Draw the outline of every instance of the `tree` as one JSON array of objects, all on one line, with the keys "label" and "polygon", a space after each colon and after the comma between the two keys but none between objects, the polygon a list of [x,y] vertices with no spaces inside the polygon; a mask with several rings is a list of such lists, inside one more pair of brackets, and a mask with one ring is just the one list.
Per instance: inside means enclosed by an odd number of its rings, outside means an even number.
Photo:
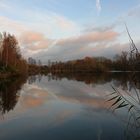
[{"label": "tree", "polygon": [[23,72],[27,71],[27,65],[26,60],[23,59],[21,55],[20,50],[18,43],[18,42],[15,36],[5,32],[2,34],[0,34],[0,62],[1,66],[4,66],[5,68],[10,67],[10,68],[19,72],[20,72],[21,69],[19,68],[21,67],[23,68],[22,72]]}]

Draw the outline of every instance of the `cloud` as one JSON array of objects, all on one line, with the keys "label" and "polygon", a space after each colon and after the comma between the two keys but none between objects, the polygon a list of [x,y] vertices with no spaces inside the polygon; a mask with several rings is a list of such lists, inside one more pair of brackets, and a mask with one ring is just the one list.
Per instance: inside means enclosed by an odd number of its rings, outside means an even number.
[{"label": "cloud", "polygon": [[[83,29],[83,23],[81,23],[81,19],[77,19],[73,20],[68,17],[52,11],[47,10],[47,8],[38,7],[34,6],[26,5],[26,1],[24,6],[19,2],[15,3],[7,0],[3,0],[1,4],[0,2],[1,15],[8,15],[12,18],[0,16],[0,31],[7,31],[16,35],[19,40],[22,50],[24,56],[33,56],[42,59],[45,63],[48,59],[57,60],[65,60],[81,58],[87,56],[96,56],[103,55],[110,56],[119,51],[118,48],[121,50],[123,49],[121,47],[127,46],[122,43],[121,42],[126,42],[126,38],[123,37],[117,32],[115,30],[122,32],[123,29],[119,28],[117,23],[105,26],[101,27],[94,26],[86,28],[88,29]],[[139,5],[138,8],[134,8],[128,15],[132,16],[133,15],[139,15]],[[101,4],[101,0],[96,0],[96,6],[99,13],[100,13],[102,9]],[[90,22],[86,17],[86,21]],[[122,40],[119,42],[118,39]],[[56,4],[58,2],[55,0]],[[67,15],[67,13],[64,14]]]},{"label": "cloud", "polygon": [[33,31],[25,31],[27,32],[23,32],[20,36],[19,40],[21,45],[26,47],[24,48],[31,51],[37,51],[45,49],[47,49],[49,45],[50,46],[53,42],[53,40],[46,38],[44,34],[42,33],[37,32]]},{"label": "cloud", "polygon": [[15,20],[13,20],[9,18],[2,16],[0,16],[0,31],[3,32],[1,31],[6,31],[11,32],[17,34],[23,31],[27,30],[27,27],[20,22]]},{"label": "cloud", "polygon": [[102,9],[101,5],[100,0],[96,0],[96,7],[99,13],[100,13],[101,9]]},{"label": "cloud", "polygon": [[[0,32],[7,31],[15,35],[19,41],[21,47],[21,51],[25,57],[31,56],[38,52],[48,48],[48,46],[51,46],[55,44],[56,40],[62,38],[69,37],[74,34],[76,34],[80,31],[77,30],[79,30],[76,24],[72,21],[68,19],[63,16],[56,14],[57,13],[48,12],[45,14],[40,13],[42,12],[36,12],[30,11],[25,18],[27,18],[26,20],[22,21],[14,20],[10,18],[2,16],[0,16]],[[35,14],[36,15],[35,18],[33,18],[31,17]],[[60,33],[61,31],[61,35]]]},{"label": "cloud", "polygon": [[[58,14],[47,10],[42,12],[43,11],[34,10],[36,11],[31,10],[27,10],[26,12],[25,10],[26,18],[26,22],[23,24],[27,25],[33,30],[44,33],[46,35],[50,38],[58,39],[66,37],[70,37],[71,36],[79,33],[80,27],[80,26],[76,24],[73,20],[70,19],[65,17],[66,16],[60,15]],[[33,17],[34,15],[34,19]]]},{"label": "cloud", "polygon": [[[19,21],[14,20],[7,17],[1,16],[0,17],[0,32],[7,31],[14,34],[17,38],[21,47],[21,51],[25,57],[33,56],[36,53],[43,50],[48,49],[49,46],[52,46],[57,43],[56,42],[57,39],[50,39],[55,36],[56,36],[56,38],[66,37],[67,37],[74,33],[76,26],[73,22],[69,20],[64,17],[60,16],[51,13],[49,17],[44,19],[44,17],[40,16],[40,12],[39,14],[38,17],[29,23],[28,22],[26,23]],[[61,31],[61,35],[60,36],[56,34],[59,33],[59,35]],[[29,18],[31,16],[31,12],[30,14]],[[52,33],[53,35],[50,34]]]},{"label": "cloud", "polygon": [[40,33],[33,31],[25,31],[27,32],[23,32],[20,37],[21,43],[24,44],[28,44],[32,43],[37,42],[44,39],[44,35],[41,33]]},{"label": "cloud", "polygon": [[118,37],[119,33],[116,32],[112,30],[108,30],[110,31],[95,32],[86,33],[81,35],[77,37],[74,37],[66,39],[62,39],[56,44],[61,46],[65,45],[64,46],[67,44],[67,45],[69,44],[73,45],[80,44],[84,44],[97,43],[108,42],[112,41]]},{"label": "cloud", "polygon": [[41,59],[42,59],[44,63],[48,61],[48,59],[51,59],[52,61],[56,61],[62,60],[60,61],[65,61],[73,59],[77,59],[82,58],[86,56],[98,56],[107,51],[108,49],[108,55],[111,51],[109,49],[116,41],[120,34],[117,32],[113,30],[108,30],[110,31],[106,31],[98,32],[100,31],[93,32],[83,33],[77,37],[72,37],[58,40],[55,44],[46,51],[42,52],[40,52],[34,56]]},{"label": "cloud", "polygon": [[[126,42],[120,40],[122,34],[119,33],[112,29],[108,29],[110,30],[101,30],[89,32],[85,32],[80,35],[77,37],[72,37],[58,40],[52,47],[48,48],[48,50],[41,52],[37,53],[35,56],[36,58],[40,58],[41,59],[43,63],[47,63],[49,59],[52,61],[66,61],[70,60],[79,59],[83,58],[87,56],[93,57],[104,56],[109,58],[113,58],[115,55],[120,53],[123,51],[129,51],[129,40]],[[140,49],[139,45],[140,43],[139,41],[136,41],[136,46]]]},{"label": "cloud", "polygon": [[53,16],[55,17],[56,25],[60,26],[61,29],[70,30],[72,30],[76,28],[77,27],[75,23],[73,21],[69,20],[62,16],[59,16],[55,14]]},{"label": "cloud", "polygon": [[[27,57],[32,56],[42,60],[45,64],[48,60],[48,59],[55,60],[65,60],[82,58],[86,56],[108,55],[109,56],[114,54],[114,50],[116,50],[117,46],[115,46],[112,42],[116,41],[117,37],[118,39],[119,33],[115,31],[114,30],[114,25],[100,28],[93,28],[81,33],[78,37],[77,35],[70,37],[72,36],[67,36],[63,38],[63,34],[60,39],[51,39],[49,35],[48,37],[43,31],[36,30],[35,32],[35,27],[31,27],[33,26],[32,21],[30,25],[4,17],[0,16],[0,27],[1,31],[5,31],[7,30],[15,34],[18,38],[21,47],[21,51],[25,57]],[[68,20],[63,17],[56,15],[53,16],[55,17],[51,17],[52,21],[57,24],[58,28],[63,29],[61,33],[69,31],[74,31],[75,25],[73,22]],[[114,48],[112,49],[108,49],[112,46],[114,46]],[[53,26],[49,29],[53,30]],[[37,22],[36,20],[35,23]],[[120,49],[121,51],[121,46]]]},{"label": "cloud", "polygon": [[103,32],[107,31],[114,30],[116,26],[118,26],[120,23],[117,21],[116,21],[113,23],[108,25],[100,26],[87,26],[84,30],[83,32],[94,32],[92,31],[97,32]]}]

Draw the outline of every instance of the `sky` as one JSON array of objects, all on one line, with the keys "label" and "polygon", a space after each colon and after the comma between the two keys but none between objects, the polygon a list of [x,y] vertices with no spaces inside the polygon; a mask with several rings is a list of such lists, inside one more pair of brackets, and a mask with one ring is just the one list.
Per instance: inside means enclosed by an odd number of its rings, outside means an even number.
[{"label": "sky", "polygon": [[123,51],[129,51],[129,39],[125,27],[124,23],[126,23],[129,29],[131,35],[139,50],[140,42],[140,34],[139,30],[140,16],[140,0],[0,0],[0,32],[5,31],[15,35],[18,39],[22,54],[25,58],[32,57],[36,59],[40,59],[43,63],[47,63],[49,60],[56,61],[64,61],[83,58],[87,56],[104,56],[112,59],[114,55]]}]

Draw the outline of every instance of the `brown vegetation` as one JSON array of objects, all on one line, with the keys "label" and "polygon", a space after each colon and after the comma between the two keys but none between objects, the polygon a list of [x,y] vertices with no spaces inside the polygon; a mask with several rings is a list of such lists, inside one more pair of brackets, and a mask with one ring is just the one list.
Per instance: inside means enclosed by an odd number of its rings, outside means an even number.
[{"label": "brown vegetation", "polygon": [[112,71],[140,71],[140,55],[138,52],[137,57],[133,57],[127,52],[123,52],[119,55],[116,55],[114,58],[114,60],[103,57],[86,57],[83,59],[75,60],[64,62],[54,62],[50,63],[49,61],[49,71],[53,73],[62,73],[60,72],[66,73],[71,72],[75,72],[86,73],[84,72],[90,73],[94,73]]},{"label": "brown vegetation", "polygon": [[28,66],[26,60],[22,58],[18,44],[18,42],[15,37],[16,36],[8,34],[5,32],[2,34],[0,34],[0,71],[1,75],[6,72],[7,73],[16,74],[14,73],[19,74],[23,74],[27,73],[27,70]]}]

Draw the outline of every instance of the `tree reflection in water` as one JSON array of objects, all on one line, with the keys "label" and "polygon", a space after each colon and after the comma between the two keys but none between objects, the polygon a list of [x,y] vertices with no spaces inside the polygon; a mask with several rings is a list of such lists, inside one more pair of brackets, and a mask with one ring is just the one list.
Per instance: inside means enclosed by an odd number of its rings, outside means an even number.
[{"label": "tree reflection in water", "polygon": [[97,73],[93,74],[87,73],[50,73],[46,75],[40,75],[42,74],[29,76],[28,81],[29,84],[31,84],[35,82],[40,82],[43,76],[47,76],[48,80],[48,82],[52,80],[60,81],[65,78],[68,80],[72,80],[76,81],[83,82],[88,85],[90,85],[90,84],[94,86],[100,84],[112,83],[115,87],[120,87],[124,90],[128,90],[130,91],[136,89],[140,89],[140,73],[134,73],[136,74],[129,72],[109,72],[105,73]]},{"label": "tree reflection in water", "polygon": [[[106,73],[98,74],[99,73],[94,74],[68,73],[57,73],[49,74],[48,77],[48,81],[55,80],[60,80],[64,78],[66,78],[69,80],[73,80],[83,82],[86,84],[90,84],[94,86],[97,85],[109,83],[111,86],[112,84],[113,93],[110,94],[108,98],[108,103],[109,101],[111,105],[110,108],[113,112],[116,117],[121,119],[124,123],[126,127],[125,132],[125,137],[127,140],[136,139],[140,139],[140,77],[140,73],[133,73],[129,72],[123,73],[124,72],[116,73],[118,72],[114,73],[108,72],[110,73]],[[124,113],[122,117],[122,112]],[[121,110],[120,112],[117,110]]]},{"label": "tree reflection in water", "polygon": [[12,78],[10,79],[0,80],[0,110],[1,114],[4,114],[10,111],[11,110],[13,110],[15,106],[18,101],[20,94],[20,90],[22,86],[26,81],[27,77],[26,76],[24,77]]},{"label": "tree reflection in water", "polygon": [[[113,73],[110,72],[106,73],[99,74],[98,73],[94,74],[66,73],[57,73],[49,74],[44,78],[46,79],[47,77],[48,81],[55,80],[61,81],[64,77],[65,78],[69,80],[73,80],[83,82],[86,84],[94,86],[109,83],[107,84],[113,85],[113,94],[109,95],[108,98],[108,102],[110,102],[111,106],[111,110],[115,111],[121,109],[125,110],[125,111],[127,115],[124,116],[122,120],[126,123],[127,123],[125,132],[127,139],[140,138],[140,109],[140,81],[139,76],[140,78],[140,73],[134,73],[136,74],[130,73]],[[26,81],[27,77],[19,77],[21,78],[16,78],[8,80],[4,80],[0,81],[0,110],[2,114],[4,114],[9,111],[13,109],[18,101],[20,94],[20,90],[22,86]],[[29,84],[33,84],[35,82],[40,82],[42,78],[45,75],[38,75],[34,76],[29,76],[28,78],[28,82]],[[121,94],[120,88],[123,89],[123,90],[125,94]],[[118,116],[120,114],[117,114],[117,118]]]},{"label": "tree reflection in water", "polygon": [[90,84],[94,85],[99,84],[105,84],[111,82],[112,82],[113,85],[115,85],[115,87],[120,87],[124,90],[128,90],[130,91],[135,88],[140,89],[140,73],[136,73],[134,74],[130,72],[109,72],[105,73],[98,73],[92,74],[88,73],[84,74],[86,73],[53,73],[48,75],[48,81],[55,80],[60,80],[64,78],[67,78],[69,80],[73,80],[83,82],[86,84]]},{"label": "tree reflection in water", "polygon": [[28,84],[32,84],[37,81],[40,82],[42,78],[42,75],[40,74],[38,75],[32,75],[28,77]]}]

